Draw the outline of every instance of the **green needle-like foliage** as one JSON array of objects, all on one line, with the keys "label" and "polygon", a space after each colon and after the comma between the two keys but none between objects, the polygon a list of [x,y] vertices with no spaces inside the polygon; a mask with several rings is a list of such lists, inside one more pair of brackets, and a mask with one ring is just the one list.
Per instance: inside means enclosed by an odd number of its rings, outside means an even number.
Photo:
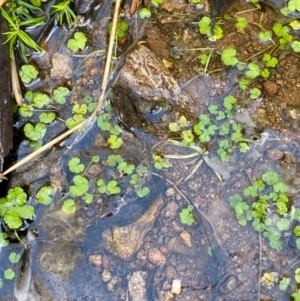
[{"label": "green needle-like foliage", "polygon": [[36,43],[22,28],[28,26],[34,26],[43,24],[44,19],[45,20],[46,16],[34,18],[27,13],[28,9],[33,10],[31,9],[39,10],[39,9],[27,3],[22,1],[22,6],[17,4],[18,2],[10,1],[12,2],[8,4],[4,7],[6,8],[0,7],[0,10],[3,16],[7,21],[9,25],[9,31],[2,33],[7,36],[5,43],[9,43],[9,49],[11,57],[13,53],[13,47],[18,40],[19,42],[22,57],[27,63],[26,50],[26,46],[34,50],[39,52],[43,50],[41,46]]},{"label": "green needle-like foliage", "polygon": [[72,0],[67,0],[58,3],[54,5],[52,5],[52,9],[51,14],[56,14],[58,23],[61,27],[63,23],[65,19],[69,29],[71,29],[72,28],[73,22],[78,22],[78,18],[77,17],[70,7],[70,4],[74,1]]}]

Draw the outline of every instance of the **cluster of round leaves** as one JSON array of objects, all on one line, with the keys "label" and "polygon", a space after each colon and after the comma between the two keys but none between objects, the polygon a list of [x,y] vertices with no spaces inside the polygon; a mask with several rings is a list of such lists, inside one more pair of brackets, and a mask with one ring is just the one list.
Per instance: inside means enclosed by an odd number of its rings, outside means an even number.
[{"label": "cluster of round leaves", "polygon": [[291,202],[287,194],[287,186],[279,180],[278,176],[274,171],[269,171],[264,173],[260,179],[254,181],[253,184],[244,189],[243,194],[246,199],[245,201],[240,195],[235,194],[228,199],[230,206],[234,208],[238,220],[241,225],[245,226],[248,221],[252,221],[252,224],[255,230],[262,232],[264,237],[268,239],[271,247],[277,250],[282,250],[283,246],[282,233],[291,232],[295,235],[297,248],[300,248],[300,226],[293,227],[293,221],[300,219],[300,209],[291,206]]},{"label": "cluster of round leaves", "polygon": [[[4,270],[4,273],[3,278],[7,280],[11,280],[15,278],[15,273],[13,267],[13,266]],[[11,252],[9,255],[8,260],[9,258],[9,263],[13,265],[19,262],[20,258],[20,255],[14,252]],[[4,283],[2,278],[0,278],[0,290],[3,287]],[[1,244],[1,247],[7,246]]]},{"label": "cluster of round leaves", "polygon": [[219,147],[217,152],[221,160],[224,162],[230,161],[230,156],[233,152],[235,148],[238,148],[241,153],[245,153],[249,150],[249,146],[242,134],[243,130],[242,124],[232,121],[233,114],[232,112],[235,104],[237,103],[237,99],[234,96],[230,95],[224,98],[222,107],[215,105],[210,105],[208,108],[209,114],[200,114],[198,123],[194,124],[191,130],[191,126],[184,116],[181,116],[177,122],[173,122],[168,125],[171,132],[181,132],[181,138],[183,143],[188,146],[195,147],[197,140],[201,143],[206,143],[217,137],[223,138],[219,142]]},{"label": "cluster of round leaves", "polygon": [[[143,197],[149,194],[150,190],[148,187],[141,185],[140,179],[144,177],[147,171],[141,166],[136,167],[136,166],[127,162],[119,155],[109,155],[106,160],[101,161],[99,156],[93,156],[90,164],[86,167],[82,162],[79,157],[75,157],[69,160],[68,165],[70,171],[75,174],[72,180],[72,185],[70,185],[68,194],[71,198],[65,200],[62,209],[65,213],[71,214],[76,211],[76,207],[75,198],[79,198],[85,201],[86,205],[92,203],[95,195],[95,191],[89,191],[91,188],[90,182],[86,176],[84,176],[84,171],[89,168],[91,164],[104,164],[103,168],[112,168],[117,171],[122,179],[121,182],[129,182],[132,186],[138,197]],[[115,179],[106,180],[100,177],[96,182],[97,188],[97,193],[108,195],[116,195],[121,192],[122,188]],[[126,180],[127,176],[129,180]]]},{"label": "cluster of round leaves", "polygon": [[[56,120],[56,109],[51,102],[50,96],[47,93],[27,91],[25,95],[25,101],[19,108],[20,115],[30,121],[25,124],[24,131],[25,136],[31,141],[30,146],[36,149],[42,145],[42,141],[47,131],[47,126]],[[72,116],[66,120],[66,126],[70,129],[74,127],[85,120],[87,114],[93,112],[97,104],[90,96],[84,96],[84,104],[74,104],[72,108]],[[54,104],[64,105],[65,104],[70,93],[69,89],[65,87],[59,87],[53,90],[52,97]]]},{"label": "cluster of round leaves", "polygon": [[31,219],[34,215],[35,211],[33,206],[27,204],[27,196],[23,189],[19,187],[9,189],[6,197],[0,199],[0,215],[7,226],[11,229],[15,230],[20,228],[23,224],[23,220],[27,219]]},{"label": "cluster of round leaves", "polygon": [[293,300],[298,301],[300,301],[300,291],[299,287],[300,281],[300,268],[296,268],[294,272],[294,278],[285,276],[280,280],[279,285],[280,290],[285,291],[286,291],[290,288],[292,290],[292,294]]}]

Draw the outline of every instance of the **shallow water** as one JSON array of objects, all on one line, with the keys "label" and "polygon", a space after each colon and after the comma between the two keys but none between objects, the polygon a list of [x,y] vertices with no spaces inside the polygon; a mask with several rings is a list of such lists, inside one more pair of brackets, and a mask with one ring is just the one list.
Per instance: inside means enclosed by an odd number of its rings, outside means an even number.
[{"label": "shallow water", "polygon": [[[114,87],[107,98],[113,105],[113,111],[105,111],[112,125],[122,127],[119,136],[124,141],[120,149],[111,149],[108,144],[109,132],[97,127],[97,121],[91,122],[87,132],[78,133],[17,170],[10,178],[10,187],[23,186],[36,210],[36,216],[28,226],[29,231],[37,230],[37,237],[26,233],[22,240],[31,247],[26,252],[23,245],[16,242],[2,248],[0,256],[3,270],[11,268],[17,273],[13,280],[6,280],[1,276],[4,284],[0,292],[1,300],[172,300],[289,300],[292,291],[282,292],[277,282],[284,276],[292,276],[298,265],[298,251],[292,229],[299,223],[298,219],[292,220],[289,228],[280,231],[281,251],[271,247],[266,237],[254,231],[250,221],[245,227],[239,224],[227,198],[235,194],[243,196],[243,190],[267,171],[275,171],[287,187],[290,200],[289,209],[299,207],[299,167],[300,153],[297,124],[299,117],[286,111],[280,128],[276,123],[276,102],[272,107],[269,96],[263,89],[262,99],[249,100],[237,86],[241,73],[233,68],[210,75],[202,75],[203,69],[198,63],[193,67],[191,59],[200,54],[196,51],[187,50],[178,62],[174,59],[175,68],[164,73],[185,84],[179,99],[188,97],[191,101],[182,109],[177,99],[160,99],[158,107],[153,99],[146,99],[130,86],[123,90],[131,97],[122,97],[122,86]],[[58,105],[51,99],[60,119],[69,119],[74,103],[84,104],[83,97],[90,96],[96,104],[99,94],[104,58],[102,50],[106,48],[105,36],[110,7],[103,4],[99,9],[103,17],[82,27],[93,39],[81,57],[72,55],[64,46],[72,33],[60,28],[50,37],[46,54],[33,56],[32,60],[40,69],[42,76],[40,82],[26,88],[51,93],[57,86],[67,86],[71,92],[65,105]],[[194,143],[203,150],[167,142],[167,138],[179,141],[179,134],[170,133],[168,125],[184,115],[190,123],[185,125],[188,130],[200,114],[207,114],[217,125],[239,123],[243,125],[242,134],[250,149],[245,153],[239,152],[239,146],[235,145],[229,162],[222,162],[218,153],[218,143],[224,138],[217,135],[205,143]],[[159,26],[151,21],[146,27],[147,45],[153,52],[158,39],[151,36],[151,32],[172,36],[174,29],[182,34],[191,30],[185,37],[172,40],[170,44],[159,47],[154,55],[164,57],[166,49],[175,45],[185,50],[196,34],[190,23]],[[79,174],[88,180],[88,188],[83,195],[74,196],[76,211],[71,215],[62,210],[63,203],[71,198],[70,191],[76,174],[69,169],[69,161],[77,156],[85,168]],[[222,106],[224,97],[236,92],[240,99],[231,118],[218,121],[206,108],[212,104]],[[138,182],[132,183],[130,173],[122,172],[107,162],[110,155],[120,155],[128,166],[133,163]],[[228,35],[234,30],[228,25],[224,34],[223,47],[235,43],[245,46],[253,29],[245,34]],[[45,184],[54,187],[51,205],[46,206],[38,202],[36,194]],[[65,123],[58,119],[47,127],[46,142],[65,130]],[[116,193],[100,193],[98,181],[101,177],[106,184],[112,179],[117,181],[120,191]],[[159,172],[154,166],[152,154],[160,155],[173,164]],[[191,226],[182,223],[180,212],[190,204],[194,206]],[[25,140],[18,149],[20,158],[31,152],[32,148]],[[11,263],[7,258],[12,251],[23,256],[18,264]],[[274,227],[279,217],[272,205],[268,215]],[[147,118],[146,112],[156,114],[156,109],[164,109],[164,114],[158,118]],[[266,282],[262,276],[270,272],[278,273],[278,278]],[[148,196],[138,197],[136,190],[145,187],[150,189]],[[141,34],[133,30],[138,22],[132,17],[130,33],[134,36]],[[210,70],[217,69],[221,64],[215,57]],[[179,292],[175,293],[174,280],[181,280]],[[204,39],[198,39],[190,48],[199,48]],[[130,108],[132,125],[124,118]],[[38,119],[37,112],[29,120],[35,123]],[[274,12],[268,9],[268,18],[274,17]],[[21,130],[25,120],[21,118],[18,124]],[[124,100],[125,105],[119,106],[113,104]],[[257,52],[255,41],[250,46]],[[243,3],[238,10],[249,7]],[[135,111],[140,120],[132,118]],[[95,156],[100,156],[99,161],[93,161]],[[93,202],[86,201],[89,196]],[[235,7],[229,12],[234,14]]]}]

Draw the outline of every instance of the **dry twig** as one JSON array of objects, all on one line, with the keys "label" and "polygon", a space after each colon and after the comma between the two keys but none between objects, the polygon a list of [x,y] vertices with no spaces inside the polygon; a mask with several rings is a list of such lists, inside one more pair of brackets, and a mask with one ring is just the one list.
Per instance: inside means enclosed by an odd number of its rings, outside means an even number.
[{"label": "dry twig", "polygon": [[[15,164],[5,171],[4,173],[0,174],[0,179],[6,179],[5,175],[9,173],[23,165],[54,145],[60,142],[67,137],[73,133],[77,130],[85,126],[90,124],[90,119],[94,119],[94,117],[98,115],[102,110],[106,92],[107,90],[107,85],[109,77],[111,60],[112,56],[113,45],[115,41],[117,24],[118,20],[119,13],[121,0],[116,0],[112,28],[109,43],[106,59],[106,61],[103,79],[101,87],[101,94],[99,98],[97,107],[91,116],[84,121],[73,128],[62,134],[43,146],[41,148],[27,156],[20,161]],[[1,6],[1,0],[0,1]]]}]

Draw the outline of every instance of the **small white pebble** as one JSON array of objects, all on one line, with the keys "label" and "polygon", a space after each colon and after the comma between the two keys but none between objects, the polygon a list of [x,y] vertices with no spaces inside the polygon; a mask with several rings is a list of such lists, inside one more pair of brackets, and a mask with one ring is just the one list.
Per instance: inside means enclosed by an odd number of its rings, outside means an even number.
[{"label": "small white pebble", "polygon": [[177,279],[173,279],[172,284],[171,290],[172,294],[174,294],[179,295],[181,292],[181,280]]}]

